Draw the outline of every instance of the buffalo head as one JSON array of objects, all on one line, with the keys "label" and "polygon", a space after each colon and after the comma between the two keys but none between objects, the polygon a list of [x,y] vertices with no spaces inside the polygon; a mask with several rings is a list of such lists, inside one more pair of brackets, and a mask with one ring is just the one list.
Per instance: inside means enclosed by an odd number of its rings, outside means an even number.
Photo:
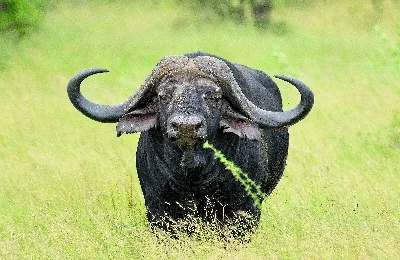
[{"label": "buffalo head", "polygon": [[222,128],[226,132],[231,132],[250,139],[260,139],[260,129],[277,129],[287,127],[303,119],[311,109],[313,104],[313,94],[307,86],[298,80],[285,76],[275,76],[290,83],[298,89],[301,95],[300,105],[289,111],[281,112],[266,111],[258,107],[245,97],[227,64],[215,57],[203,56],[192,58],[184,56],[168,56],[159,62],[145,82],[128,100],[121,104],[108,106],[96,104],[86,99],[80,92],[80,84],[87,77],[97,73],[109,72],[104,69],[89,69],[81,72],[71,79],[68,85],[68,95],[73,105],[86,116],[96,121],[110,123],[117,123],[117,137],[124,133],[130,133],[146,131],[157,126],[161,128],[163,135],[169,140],[183,149],[190,149],[204,140],[213,136],[217,129]]}]

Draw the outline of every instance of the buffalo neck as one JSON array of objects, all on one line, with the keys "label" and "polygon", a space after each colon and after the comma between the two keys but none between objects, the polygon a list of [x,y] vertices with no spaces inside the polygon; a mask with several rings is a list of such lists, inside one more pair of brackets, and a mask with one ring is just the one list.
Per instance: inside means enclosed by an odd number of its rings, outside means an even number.
[{"label": "buffalo neck", "polygon": [[222,164],[215,160],[212,151],[208,149],[204,149],[200,142],[193,147],[183,149],[169,140],[157,130],[150,130],[146,135],[152,147],[148,147],[149,151],[146,151],[158,162],[152,167],[157,167],[159,172],[168,180],[172,187],[175,187],[180,190],[190,190],[194,192],[198,192],[207,190],[208,186],[217,179],[222,177],[215,172],[221,172],[225,169]]}]

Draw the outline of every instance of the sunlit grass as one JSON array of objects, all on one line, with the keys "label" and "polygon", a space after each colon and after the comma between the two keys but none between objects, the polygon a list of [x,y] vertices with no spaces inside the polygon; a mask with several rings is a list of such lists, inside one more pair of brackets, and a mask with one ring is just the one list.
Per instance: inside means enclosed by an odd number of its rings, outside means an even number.
[{"label": "sunlit grass", "polygon": [[[275,21],[287,21],[287,34],[261,33],[251,27],[216,21],[206,22],[188,11],[177,6],[125,3],[62,5],[48,15],[42,30],[14,46],[6,68],[0,71],[1,130],[0,135],[0,258],[189,258],[195,259],[342,258],[378,258],[395,259],[400,257],[400,181],[400,131],[400,90],[399,85],[400,71],[386,54],[381,52],[382,43],[373,28],[377,23],[387,36],[389,44],[396,43],[398,16],[390,15],[397,10],[392,8],[383,15],[375,15],[360,2],[324,4],[304,9],[280,8],[274,14]],[[132,94],[162,57],[171,54],[181,54],[196,50],[204,50],[272,74],[287,74],[298,77],[309,85],[315,93],[315,106],[307,118],[289,129],[291,136],[288,163],[284,176],[271,196],[264,201],[260,226],[249,244],[227,244],[213,236],[183,237],[178,241],[167,238],[156,239],[146,221],[144,204],[135,169],[135,154],[138,135],[116,138],[114,125],[96,123],[84,117],[70,104],[66,94],[66,83],[76,72],[89,67],[107,67],[112,73],[94,76],[84,82],[82,90],[88,98],[104,103],[120,103]],[[277,80],[282,92],[285,110],[293,107],[299,100],[296,90],[288,84]],[[350,14],[357,14],[355,21]]]}]

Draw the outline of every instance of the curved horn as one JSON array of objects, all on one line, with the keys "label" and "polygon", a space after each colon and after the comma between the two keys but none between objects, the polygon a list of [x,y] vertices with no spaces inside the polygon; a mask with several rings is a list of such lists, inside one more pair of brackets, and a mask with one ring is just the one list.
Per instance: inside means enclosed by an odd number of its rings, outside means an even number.
[{"label": "curved horn", "polygon": [[292,125],[305,118],[311,110],[313,106],[314,102],[314,95],[312,91],[306,84],[299,80],[289,76],[279,75],[275,75],[274,77],[285,81],[295,86],[301,95],[301,99],[299,104],[294,108],[288,111],[283,112],[279,112],[271,118],[275,124],[280,125],[284,127]]},{"label": "curved horn", "polygon": [[202,64],[203,69],[204,69],[211,73],[221,80],[224,84],[220,84],[224,92],[227,97],[234,105],[238,109],[256,123],[260,125],[260,127],[268,129],[277,129],[287,127],[296,123],[304,118],[310,111],[314,102],[314,97],[313,93],[309,87],[299,80],[286,76],[274,76],[288,82],[295,86],[301,94],[301,100],[298,106],[288,111],[281,112],[271,111],[267,111],[258,107],[245,96],[241,90],[232,72],[229,68],[226,63],[221,60],[212,57],[204,56],[197,58],[199,63]]},{"label": "curved horn", "polygon": [[92,68],[80,72],[69,81],[67,90],[69,98],[74,107],[86,116],[96,121],[107,123],[115,123],[126,113],[145,103],[152,94],[152,88],[149,83],[151,79],[146,80],[146,84],[142,85],[128,100],[121,104],[113,105],[102,105],[94,103],[86,99],[82,94],[80,90],[80,85],[84,79],[92,75],[100,73],[109,72],[107,69],[97,68]]},{"label": "curved horn", "polygon": [[86,116],[96,121],[107,123],[113,123],[118,122],[121,117],[143,105],[155,94],[155,86],[163,76],[169,73],[170,71],[178,69],[184,66],[188,61],[188,57],[178,56],[168,56],[161,60],[153,70],[151,74],[147,78],[145,82],[128,100],[121,104],[115,105],[102,105],[94,103],[86,99],[82,94],[80,90],[80,85],[84,79],[92,75],[100,73],[109,72],[107,69],[99,68],[93,68],[82,71],[76,75],[69,81],[67,90],[69,98],[74,107]]},{"label": "curved horn", "polygon": [[295,86],[301,94],[301,99],[299,104],[294,108],[288,111],[281,112],[273,111],[267,111],[258,107],[245,96],[238,87],[237,83],[232,85],[227,92],[231,92],[231,97],[246,114],[251,120],[260,125],[260,127],[270,129],[278,129],[291,126],[304,118],[310,111],[313,106],[314,101],[314,97],[313,93],[309,87],[299,80],[286,76],[274,76],[288,82]]},{"label": "curved horn", "polygon": [[100,105],[92,102],[86,99],[82,94],[80,90],[80,85],[84,79],[92,75],[99,73],[110,72],[106,69],[98,68],[93,68],[82,71],[76,75],[69,81],[67,90],[69,98],[74,107],[86,116],[96,121],[107,123],[111,123],[118,122],[118,120],[124,113],[125,103],[117,105]]}]

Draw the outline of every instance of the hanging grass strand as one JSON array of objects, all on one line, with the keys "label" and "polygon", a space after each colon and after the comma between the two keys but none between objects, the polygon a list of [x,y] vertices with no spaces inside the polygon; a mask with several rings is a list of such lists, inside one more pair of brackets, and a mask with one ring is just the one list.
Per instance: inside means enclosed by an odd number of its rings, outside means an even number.
[{"label": "hanging grass strand", "polygon": [[206,141],[202,146],[206,149],[210,149],[214,152],[214,157],[217,159],[231,172],[235,179],[243,185],[247,193],[253,200],[255,205],[260,209],[261,207],[261,201],[260,199],[265,197],[265,194],[261,190],[260,186],[256,184],[253,180],[248,177],[247,173],[243,172],[242,169],[237,166],[231,161],[227,159],[223,153],[216,149],[213,145]]}]

